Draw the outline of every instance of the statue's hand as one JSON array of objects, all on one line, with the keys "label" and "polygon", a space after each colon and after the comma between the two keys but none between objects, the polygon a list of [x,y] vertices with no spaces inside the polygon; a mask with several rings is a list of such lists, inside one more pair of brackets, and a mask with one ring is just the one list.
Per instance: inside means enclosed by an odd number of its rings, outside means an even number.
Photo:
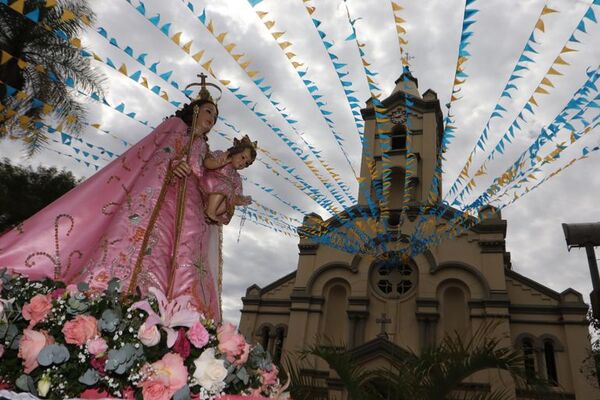
[{"label": "statue's hand", "polygon": [[183,160],[176,164],[176,165],[173,170],[173,174],[178,178],[183,178],[187,176],[191,173],[191,168],[188,163],[184,160]]}]

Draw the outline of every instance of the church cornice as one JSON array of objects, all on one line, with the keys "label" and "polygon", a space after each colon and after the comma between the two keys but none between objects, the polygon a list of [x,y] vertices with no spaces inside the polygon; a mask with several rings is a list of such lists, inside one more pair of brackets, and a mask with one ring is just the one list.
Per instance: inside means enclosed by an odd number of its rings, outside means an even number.
[{"label": "church cornice", "polygon": [[[550,288],[539,283],[525,276],[518,273],[511,269],[505,269],[505,274],[506,278],[510,278],[522,284],[540,292],[553,299],[563,304],[578,307],[582,305],[586,307],[588,306],[583,302],[583,298],[580,293],[570,287],[561,293],[559,293]],[[576,302],[565,302],[564,299],[567,294],[575,294],[580,300]]]},{"label": "church cornice", "polygon": [[410,352],[395,344],[389,340],[382,337],[376,337],[376,338],[359,346],[352,349],[348,352],[356,362],[361,363],[380,357],[386,358],[391,361],[398,361],[410,356]]},{"label": "church cornice", "polygon": [[319,248],[319,244],[298,244],[299,251],[299,255],[316,255]]}]

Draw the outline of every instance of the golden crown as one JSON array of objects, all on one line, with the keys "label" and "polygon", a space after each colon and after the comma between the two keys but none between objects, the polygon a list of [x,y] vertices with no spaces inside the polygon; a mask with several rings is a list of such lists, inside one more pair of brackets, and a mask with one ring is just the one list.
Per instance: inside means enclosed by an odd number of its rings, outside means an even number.
[{"label": "golden crown", "polygon": [[244,135],[241,139],[234,138],[234,146],[236,146],[239,144],[250,146],[255,149],[257,149],[257,141],[252,142],[248,135]]},{"label": "golden crown", "polygon": [[[203,73],[196,76],[202,80],[198,83],[199,82],[192,83],[186,86],[186,90],[192,87],[197,86],[201,86],[197,96],[193,99],[191,96],[187,96],[190,100],[195,101],[203,100],[208,101],[216,105],[222,96],[222,90],[215,84],[206,82],[207,75]],[[214,98],[213,97],[208,89],[208,87],[214,88],[218,91],[219,95],[218,97]]]}]

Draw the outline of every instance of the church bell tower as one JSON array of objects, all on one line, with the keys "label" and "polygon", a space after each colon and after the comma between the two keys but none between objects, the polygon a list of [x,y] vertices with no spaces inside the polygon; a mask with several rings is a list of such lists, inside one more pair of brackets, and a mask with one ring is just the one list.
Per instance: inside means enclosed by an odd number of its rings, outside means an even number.
[{"label": "church bell tower", "polygon": [[[361,171],[361,178],[364,182],[363,187],[370,189],[370,196],[381,208],[382,196],[377,196],[377,191],[381,192],[384,180],[384,171],[388,170],[389,189],[386,199],[391,218],[399,214],[406,205],[408,210],[424,203],[436,203],[440,201],[441,187],[441,176],[435,188],[431,188],[440,151],[443,129],[443,116],[437,95],[431,88],[421,95],[418,90],[418,81],[406,66],[403,73],[395,82],[396,86],[390,95],[382,103],[386,110],[384,119],[380,118],[380,123],[384,120],[383,129],[381,124],[377,127],[376,111],[372,100],[368,101],[365,109],[361,110],[365,125],[365,145],[363,149]],[[362,190],[359,194],[359,205],[366,206],[368,201],[367,190]],[[407,161],[411,161],[411,167],[407,169]],[[405,199],[409,204],[404,204]]]}]

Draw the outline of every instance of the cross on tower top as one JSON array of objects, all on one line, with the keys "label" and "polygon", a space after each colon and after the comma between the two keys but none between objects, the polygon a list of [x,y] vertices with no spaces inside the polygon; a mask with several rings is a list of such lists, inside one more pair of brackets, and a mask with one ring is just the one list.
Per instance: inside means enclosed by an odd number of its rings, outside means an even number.
[{"label": "cross on tower top", "polygon": [[379,334],[376,336],[388,339],[388,335],[385,330],[385,325],[389,323],[391,323],[391,319],[389,319],[386,313],[382,313],[381,318],[376,318],[376,323],[381,324],[381,330]]}]

